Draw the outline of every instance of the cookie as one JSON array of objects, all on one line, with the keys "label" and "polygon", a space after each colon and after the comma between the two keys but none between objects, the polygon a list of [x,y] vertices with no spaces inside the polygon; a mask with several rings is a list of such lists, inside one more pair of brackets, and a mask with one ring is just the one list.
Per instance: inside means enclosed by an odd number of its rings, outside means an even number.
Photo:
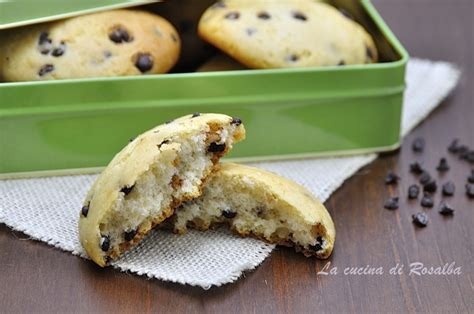
[{"label": "cookie", "polygon": [[245,130],[241,120],[220,114],[201,114],[195,113],[154,128],[133,139],[124,149],[117,154],[96,180],[86,197],[80,213],[79,230],[80,241],[90,258],[100,266],[105,266],[107,262],[118,257],[131,246],[138,243],[154,226],[173,214],[174,210],[183,202],[198,197],[201,193],[202,186],[208,175],[212,172],[220,157],[227,153],[235,142],[242,140],[245,136]]},{"label": "cookie", "polygon": [[180,39],[174,27],[167,21],[161,17],[144,11],[116,10],[81,16],[59,21],[20,28],[11,30],[1,37],[0,44],[0,50],[2,54],[1,78],[5,81],[22,81],[115,76],[166,73],[171,69],[178,59],[180,51]]},{"label": "cookie", "polygon": [[200,21],[198,28],[199,35],[207,41],[243,64],[251,68],[274,68],[328,66],[372,63],[377,61],[377,50],[373,40],[363,27],[333,7],[328,4],[311,0],[260,0],[256,1],[242,0],[229,0],[218,2],[205,11]]},{"label": "cookie", "polygon": [[205,230],[217,224],[228,224],[232,230],[242,236],[250,235],[269,242],[281,245],[294,246],[297,251],[301,251],[307,256],[315,256],[319,258],[325,258],[329,257],[333,249],[335,238],[335,229],[332,219],[323,204],[304,188],[294,182],[267,171],[252,167],[230,163],[223,163],[218,171],[211,176],[205,186],[201,197],[185,203],[175,211],[174,217],[170,218],[175,232],[183,234],[189,226],[201,230]]}]

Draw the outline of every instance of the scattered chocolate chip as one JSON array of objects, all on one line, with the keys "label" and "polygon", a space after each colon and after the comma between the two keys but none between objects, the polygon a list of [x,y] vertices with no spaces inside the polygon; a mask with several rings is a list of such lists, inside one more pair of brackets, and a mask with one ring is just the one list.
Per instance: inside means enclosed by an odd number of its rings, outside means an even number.
[{"label": "scattered chocolate chip", "polygon": [[151,55],[146,53],[139,53],[136,58],[135,65],[140,71],[140,72],[144,73],[152,69],[153,65],[153,61]]},{"label": "scattered chocolate chip", "polygon": [[434,206],[434,201],[432,197],[433,196],[427,195],[429,194],[424,194],[422,199],[421,202],[421,206],[431,208]]},{"label": "scattered chocolate chip", "polygon": [[89,209],[90,203],[87,203],[89,204],[83,206],[81,210],[82,215],[85,217],[87,217]]},{"label": "scattered chocolate chip", "polygon": [[100,249],[101,247],[102,251],[107,252],[109,250],[110,246],[110,239],[106,236],[102,236],[100,240]]},{"label": "scattered chocolate chip", "polygon": [[298,11],[296,11],[292,13],[293,18],[301,21],[306,21],[307,19],[306,15],[305,15],[302,13]]},{"label": "scattered chocolate chip", "polygon": [[232,20],[236,20],[240,17],[240,13],[238,12],[232,11],[234,12],[231,12],[227,13],[224,17],[226,18],[224,19]]},{"label": "scattered chocolate chip", "polygon": [[414,184],[410,186],[408,190],[408,198],[411,199],[416,199],[418,197],[420,190],[419,186],[415,184]]},{"label": "scattered chocolate chip", "polygon": [[415,162],[410,164],[410,171],[415,174],[422,174],[424,170],[423,170],[422,166],[419,162]]},{"label": "scattered chocolate chip", "polygon": [[196,112],[192,114],[191,118],[199,117],[201,114],[198,112]]},{"label": "scattered chocolate chip", "polygon": [[465,145],[462,145],[458,147],[458,151],[457,152],[459,156],[460,159],[466,159],[467,156],[469,152],[469,147]]},{"label": "scattered chocolate chip", "polygon": [[290,54],[292,55],[289,55],[285,58],[287,62],[297,62],[299,60],[299,56],[295,54]]},{"label": "scattered chocolate chip", "polygon": [[430,182],[431,180],[431,176],[427,171],[423,171],[420,176],[419,179],[420,183],[423,185],[424,185]]},{"label": "scattered chocolate chip", "polygon": [[240,118],[236,117],[234,117],[231,122],[231,124],[233,124],[237,126],[241,125],[242,124],[242,120]]},{"label": "scattered chocolate chip", "polygon": [[135,185],[135,184],[131,186],[130,187],[126,186],[121,189],[120,192],[125,193],[123,194],[128,195],[133,189]]},{"label": "scattered chocolate chip", "polygon": [[120,26],[115,28],[114,28],[110,34],[109,35],[109,39],[115,43],[119,44],[123,43],[127,43],[133,41],[133,37],[129,35],[128,31],[122,27]]},{"label": "scattered chocolate chip", "polygon": [[341,60],[338,64],[338,66],[342,66],[345,65],[345,61],[343,60]]},{"label": "scattered chocolate chip", "polygon": [[454,139],[450,144],[448,147],[448,151],[452,153],[457,153],[459,149],[459,139]]},{"label": "scattered chocolate chip", "polygon": [[467,181],[470,183],[474,183],[474,169],[472,169],[471,172],[470,176],[467,178]]},{"label": "scattered chocolate chip", "polygon": [[133,230],[127,232],[124,232],[124,238],[126,241],[130,241],[133,240],[137,233],[137,229]]},{"label": "scattered chocolate chip", "polygon": [[415,139],[412,144],[412,150],[415,152],[423,152],[423,151],[425,147],[425,142],[424,138],[419,137]]},{"label": "scattered chocolate chip", "polygon": [[466,195],[470,198],[474,198],[474,184],[469,184],[469,183],[465,185],[466,189]]},{"label": "scattered chocolate chip", "polygon": [[418,212],[418,213],[412,215],[413,223],[419,227],[426,227],[428,223],[428,218],[426,214],[422,212]]},{"label": "scattered chocolate chip", "polygon": [[342,8],[339,8],[340,13],[347,18],[353,20],[353,18],[351,14],[346,10]]},{"label": "scattered chocolate chip", "polygon": [[222,214],[225,218],[231,219],[235,217],[236,217],[237,213],[238,212],[234,212],[229,210],[224,210],[223,209]]},{"label": "scattered chocolate chip", "polygon": [[269,20],[271,18],[270,14],[267,14],[269,13],[262,11],[264,12],[259,12],[257,15],[258,18],[264,20]]},{"label": "scattered chocolate chip", "polygon": [[449,181],[444,184],[443,183],[442,190],[442,194],[445,196],[450,196],[454,195],[455,190],[455,186],[453,182],[451,181]]},{"label": "scattered chocolate chip", "polygon": [[46,64],[42,66],[38,72],[39,77],[40,76],[43,76],[47,74],[48,73],[52,72],[54,69],[54,65],[50,64]]},{"label": "scattered chocolate chip", "polygon": [[465,158],[468,162],[473,163],[474,163],[474,150],[470,150],[467,154],[467,156]]},{"label": "scattered chocolate chip", "polygon": [[436,169],[441,172],[448,171],[450,168],[447,162],[446,158],[441,158],[438,165]]},{"label": "scattered chocolate chip", "polygon": [[400,178],[400,177],[392,172],[389,172],[386,176],[384,180],[385,180],[385,184],[389,185],[392,184],[396,184]]},{"label": "scattered chocolate chip", "polygon": [[435,180],[431,180],[423,186],[424,193],[425,192],[432,193],[436,192],[437,188],[437,184]]},{"label": "scattered chocolate chip", "polygon": [[439,213],[443,215],[452,215],[454,214],[454,210],[450,205],[445,202],[441,202],[439,209]]},{"label": "scattered chocolate chip", "polygon": [[226,147],[225,143],[221,144],[218,144],[214,142],[215,143],[211,143],[208,148],[208,152],[216,153],[217,152],[222,152],[224,151]]},{"label": "scattered chocolate chip", "polygon": [[394,210],[399,208],[399,202],[398,204],[399,198],[397,197],[391,197],[385,202],[384,207],[385,209]]}]

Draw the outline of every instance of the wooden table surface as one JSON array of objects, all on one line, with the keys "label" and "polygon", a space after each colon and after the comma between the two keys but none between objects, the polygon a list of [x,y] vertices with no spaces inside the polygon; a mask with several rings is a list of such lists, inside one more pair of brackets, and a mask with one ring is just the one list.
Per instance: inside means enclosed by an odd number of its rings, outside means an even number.
[{"label": "wooden table surface", "polygon": [[[464,183],[472,166],[449,155],[445,150],[452,137],[458,137],[474,148],[474,21],[474,0],[373,0],[375,5],[412,56],[455,62],[462,67],[464,74],[461,82],[452,95],[424,122],[406,138],[400,151],[384,156],[361,170],[344,184],[326,203],[335,221],[337,232],[336,246],[330,261],[339,271],[337,275],[318,275],[328,261],[309,260],[287,248],[278,249],[259,267],[235,283],[207,290],[158,281],[122,273],[109,269],[102,270],[91,263],[38,242],[27,240],[25,235],[12,231],[4,225],[0,225],[0,313],[33,312],[207,312],[235,313],[250,312],[386,312],[474,312],[474,200],[468,200],[464,193]],[[447,156],[452,169],[443,176],[442,180],[452,179],[456,184],[456,195],[448,201],[457,209],[453,218],[446,218],[438,214],[436,209],[427,210],[430,220],[428,228],[416,229],[411,222],[411,214],[422,209],[417,202],[406,202],[406,189],[415,179],[408,173],[409,163],[420,158],[433,172],[439,158]],[[421,262],[427,267],[442,266],[453,262],[461,268],[461,275],[409,275],[409,263]],[[345,267],[363,267],[367,265],[384,268],[385,275],[343,275]],[[402,174],[403,179],[397,188],[388,189],[382,182],[385,175],[390,169]],[[427,145],[425,153],[418,157],[410,150],[411,142],[416,136],[424,136]],[[401,195],[401,208],[396,211],[389,211],[382,208],[384,202],[393,192]],[[389,269],[397,264],[404,264],[404,275],[389,275]],[[437,192],[436,203],[441,199]]]}]

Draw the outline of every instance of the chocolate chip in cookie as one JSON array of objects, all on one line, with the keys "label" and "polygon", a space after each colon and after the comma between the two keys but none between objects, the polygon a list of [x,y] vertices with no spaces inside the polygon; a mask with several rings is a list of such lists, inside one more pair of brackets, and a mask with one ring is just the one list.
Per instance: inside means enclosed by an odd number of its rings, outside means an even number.
[{"label": "chocolate chip in cookie", "polygon": [[222,210],[222,215],[226,218],[231,219],[236,217],[237,213],[230,210],[224,210],[223,212]]},{"label": "chocolate chip in cookie", "polygon": [[199,117],[201,114],[198,112],[196,112],[192,114],[191,118]]},{"label": "chocolate chip in cookie", "polygon": [[153,67],[153,60],[150,54],[146,53],[138,53],[136,56],[135,66],[140,70],[140,72],[144,73],[152,69]]},{"label": "chocolate chip in cookie", "polygon": [[302,21],[307,21],[307,16],[301,12],[297,11],[293,11],[295,12],[292,12],[292,17],[297,20]]},{"label": "chocolate chip in cookie", "polygon": [[110,240],[108,236],[102,236],[100,240],[100,247],[102,251],[107,252],[109,250],[110,246]]},{"label": "chocolate chip in cookie", "polygon": [[38,72],[39,77],[40,76],[43,76],[50,72],[54,71],[54,65],[50,64],[46,64],[42,66]]},{"label": "chocolate chip in cookie", "polygon": [[240,118],[236,117],[234,117],[231,122],[231,124],[233,124],[237,126],[240,126],[238,125],[242,124],[242,120]]},{"label": "chocolate chip in cookie", "polygon": [[133,41],[133,38],[126,29],[122,26],[117,26],[113,28],[113,29],[109,34],[109,39],[115,43],[119,44],[123,43],[127,43]]},{"label": "chocolate chip in cookie", "polygon": [[239,19],[240,15],[240,13],[235,11],[233,11],[228,13],[223,17],[226,19],[231,20],[235,20]]},{"label": "chocolate chip in cookie", "polygon": [[210,144],[208,148],[208,152],[216,153],[218,152],[222,152],[224,151],[226,147],[225,143],[221,144],[218,144],[214,142]]},{"label": "chocolate chip in cookie", "polygon": [[124,232],[124,239],[127,241],[132,241],[135,237],[137,233],[137,230],[135,229],[133,230],[131,230],[127,232]]},{"label": "chocolate chip in cookie", "polygon": [[131,194],[131,192],[135,186],[135,184],[131,185],[133,186],[126,186],[122,188],[121,188],[120,192],[125,193],[123,194],[128,195],[130,192]]},{"label": "chocolate chip in cookie", "polygon": [[90,203],[87,203],[89,204],[83,206],[81,210],[82,215],[85,217],[87,217],[89,209]]},{"label": "chocolate chip in cookie", "polygon": [[58,47],[54,48],[51,54],[55,57],[59,57],[63,55],[64,54],[66,49],[66,45],[65,42],[61,42],[61,43]]},{"label": "chocolate chip in cookie", "polygon": [[258,18],[262,20],[269,20],[271,17],[272,16],[268,13],[264,11],[260,12],[257,15]]},{"label": "chocolate chip in cookie", "polygon": [[41,54],[48,55],[52,47],[52,41],[49,37],[49,33],[47,32],[41,32],[38,41],[38,48]]},{"label": "chocolate chip in cookie", "polygon": [[343,60],[341,60],[338,64],[338,66],[342,66],[345,65],[345,61]]},{"label": "chocolate chip in cookie", "polygon": [[298,55],[294,54],[291,54],[289,55],[284,59],[288,62],[293,62],[293,63],[298,61],[300,59]]}]

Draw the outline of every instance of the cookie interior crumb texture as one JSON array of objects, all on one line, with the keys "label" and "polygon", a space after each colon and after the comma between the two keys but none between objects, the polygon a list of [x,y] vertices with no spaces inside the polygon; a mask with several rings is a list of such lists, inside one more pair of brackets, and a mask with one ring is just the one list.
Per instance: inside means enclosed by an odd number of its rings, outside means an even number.
[{"label": "cookie interior crumb texture", "polygon": [[235,232],[243,236],[251,235],[271,243],[295,247],[297,251],[301,251],[307,256],[315,256],[321,258],[327,258],[331,254],[335,239],[335,230],[333,222],[329,214],[323,205],[305,189],[294,182],[267,171],[252,167],[230,163],[224,163],[217,172],[211,176],[205,186],[201,197],[184,203],[169,220],[177,233],[185,233],[188,227],[204,230],[219,224],[227,224]]},{"label": "cookie interior crumb texture", "polygon": [[[172,215],[174,209],[184,201],[200,196],[203,183],[208,175],[212,172],[220,157],[230,150],[232,145],[245,137],[245,131],[240,119],[234,119],[226,115],[214,114],[200,114],[199,116],[189,115],[152,129],[132,140],[122,151],[118,153],[95,182],[88,194],[84,203],[85,210],[81,210],[79,226],[81,242],[88,254],[97,264],[104,266],[108,260],[116,258],[132,245],[138,243],[152,227]],[[222,148],[216,151],[209,148],[217,145]]]}]

